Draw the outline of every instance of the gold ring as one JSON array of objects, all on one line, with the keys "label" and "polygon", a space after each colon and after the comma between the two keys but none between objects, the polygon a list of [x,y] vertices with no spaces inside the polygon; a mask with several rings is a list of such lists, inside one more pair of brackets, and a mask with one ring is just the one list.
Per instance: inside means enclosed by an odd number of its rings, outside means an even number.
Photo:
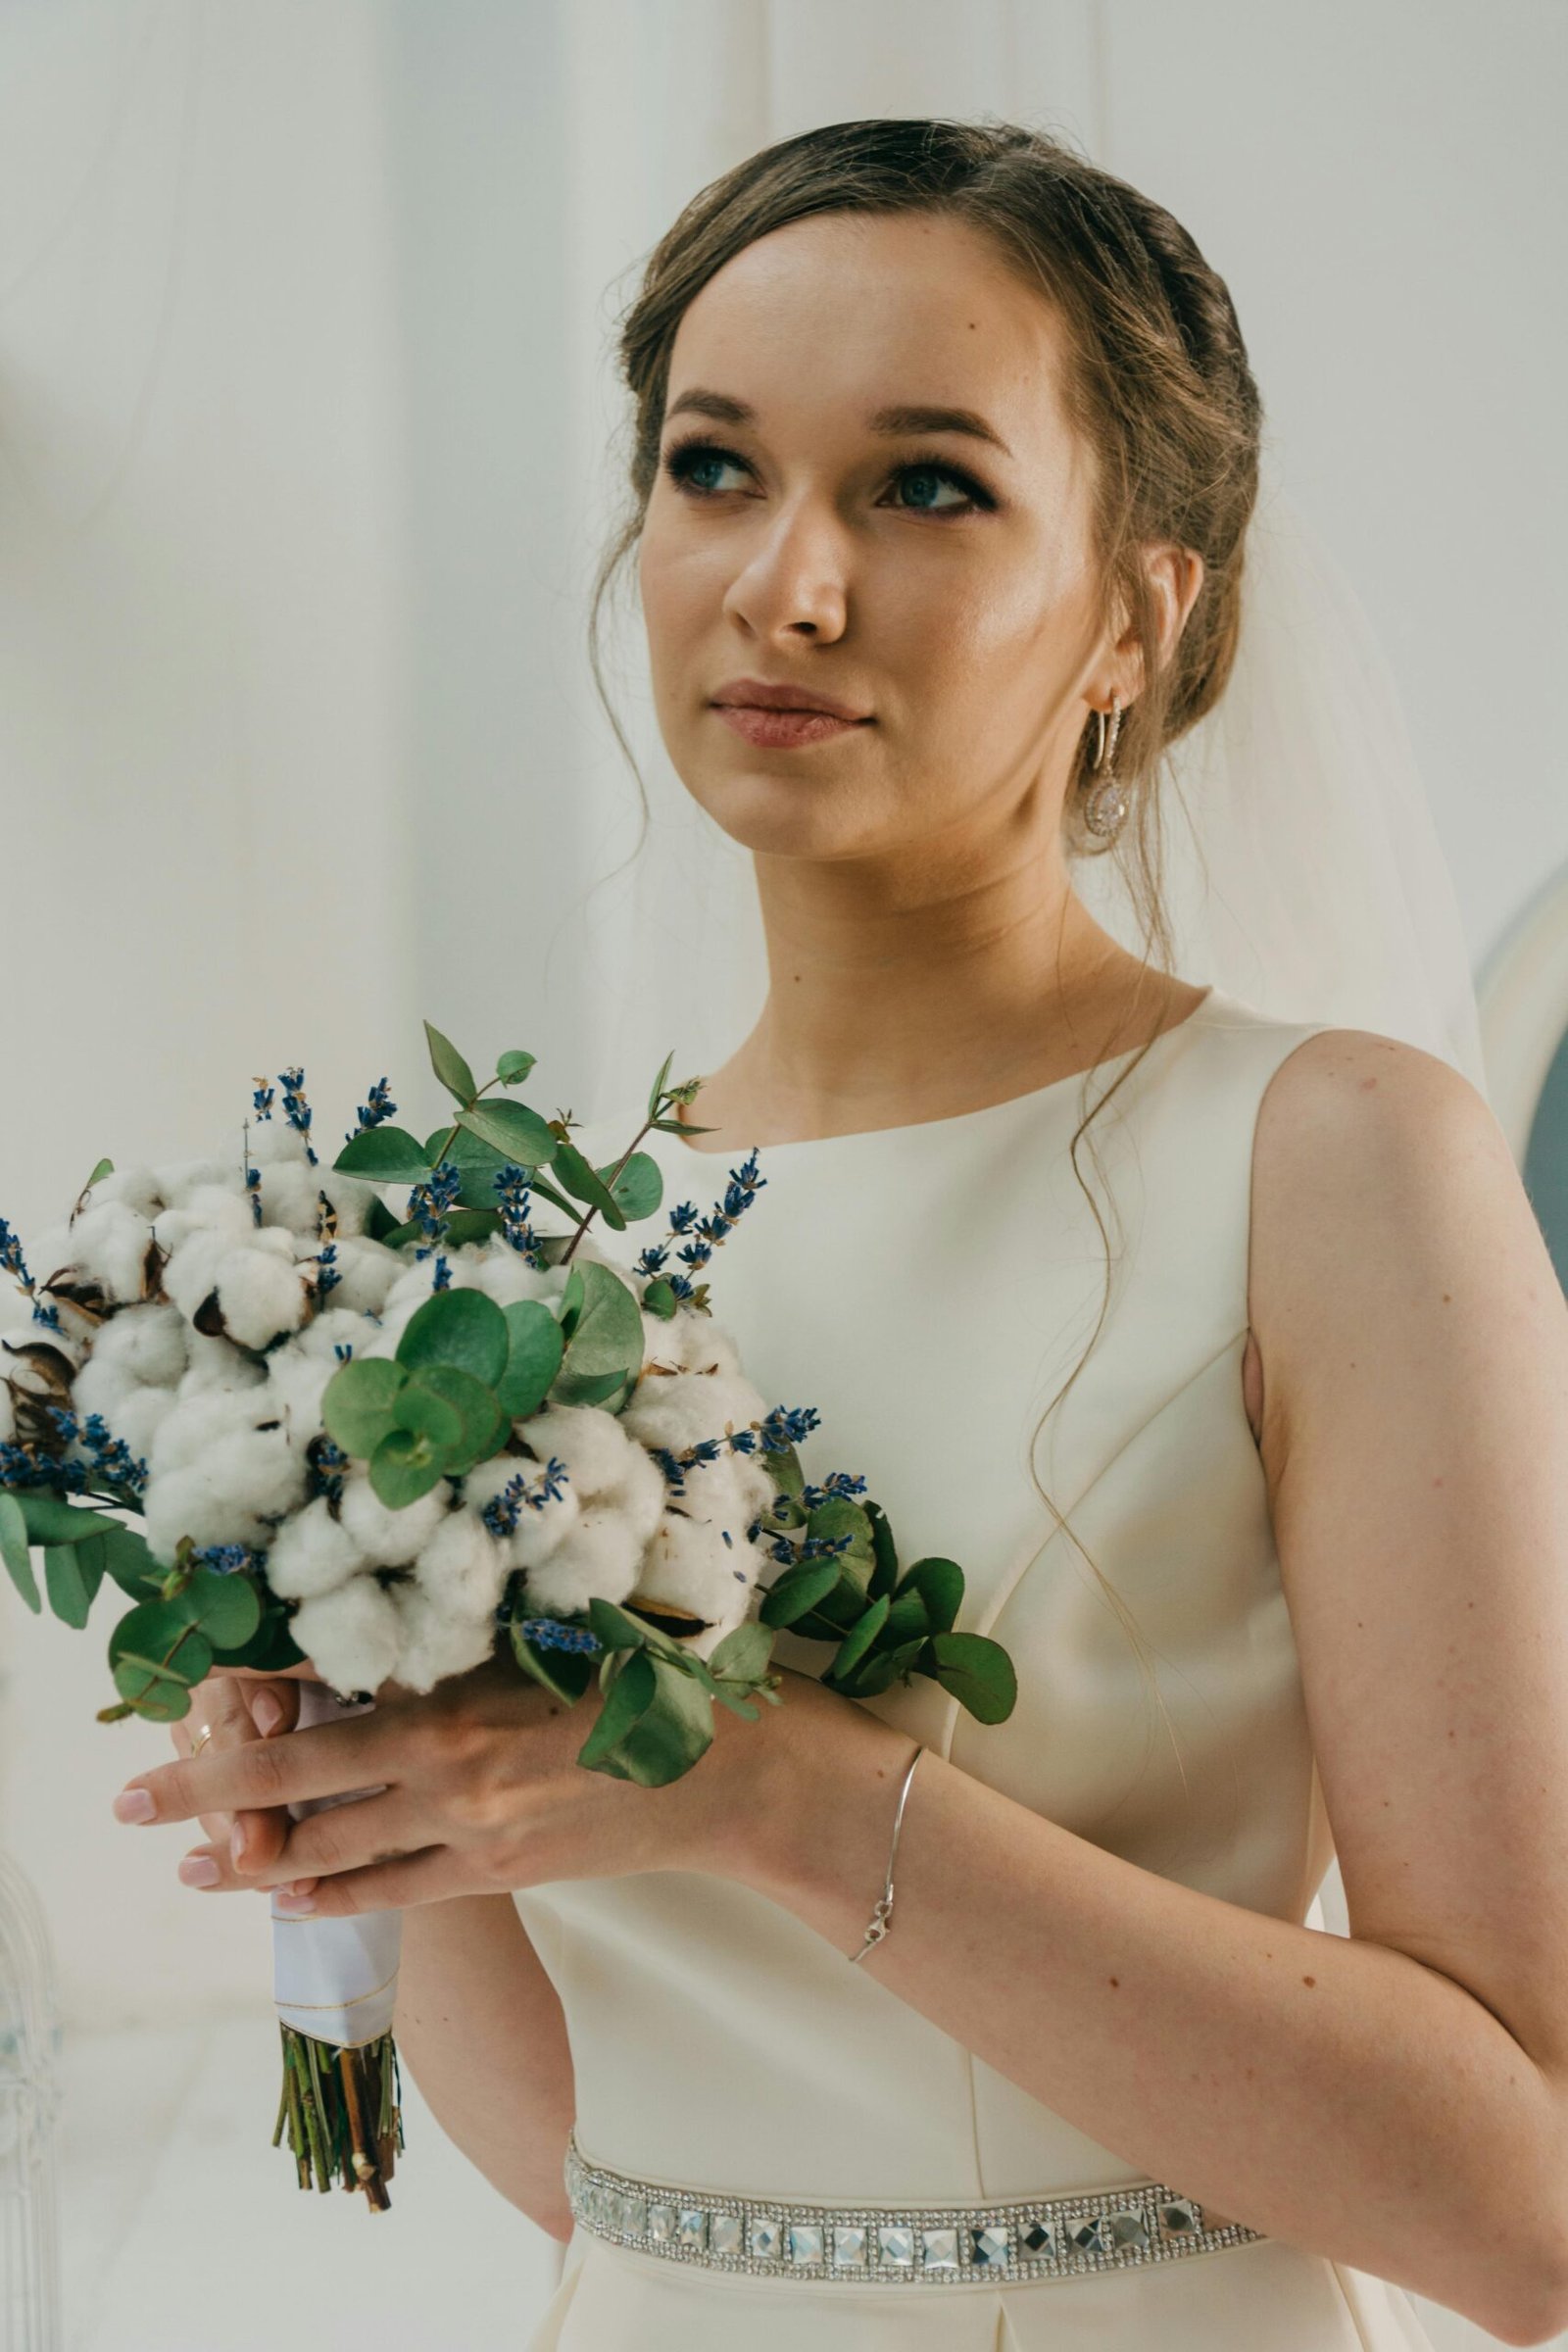
[{"label": "gold ring", "polygon": [[212,1737],[212,1728],[208,1725],[203,1725],[200,1729],[197,1738],[193,1740],[190,1752],[192,1759],[199,1753],[202,1747]]}]

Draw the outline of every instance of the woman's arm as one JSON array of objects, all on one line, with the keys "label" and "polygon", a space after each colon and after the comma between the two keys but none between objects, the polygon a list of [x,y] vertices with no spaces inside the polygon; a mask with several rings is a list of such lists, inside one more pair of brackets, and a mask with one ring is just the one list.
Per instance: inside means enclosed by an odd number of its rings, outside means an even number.
[{"label": "woman's arm", "polygon": [[486,1894],[421,1904],[406,1910],[394,2030],[401,2058],[448,2136],[505,2197],[558,2240],[569,2239],[573,2224],[562,2176],[574,2110],[574,2084],[564,2012],[511,1894]]},{"label": "woman's arm", "polygon": [[[1410,2287],[1517,2344],[1539,2344],[1568,2322],[1568,2234],[1562,2194],[1568,2099],[1568,1309],[1501,1132],[1482,1097],[1444,1063],[1381,1037],[1338,1030],[1302,1045],[1272,1081],[1254,1160],[1252,1318],[1266,1365],[1264,1463],[1307,1709],[1348,1896],[1350,1938],[1281,1922],[1143,1871],[927,1753],[911,1783],[898,1858],[895,1928],[861,1967],[992,2067],[1149,2175],[1252,2228]],[[734,1871],[848,1953],[858,1948],[885,1871],[896,1788],[912,1743],[865,1710],[847,1709],[805,1741],[768,1741],[775,1779],[736,1820]]]}]

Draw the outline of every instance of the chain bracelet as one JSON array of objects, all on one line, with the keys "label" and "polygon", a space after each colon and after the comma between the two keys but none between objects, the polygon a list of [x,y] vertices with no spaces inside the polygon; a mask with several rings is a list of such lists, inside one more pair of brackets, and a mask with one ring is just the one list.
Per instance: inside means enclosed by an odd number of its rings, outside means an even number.
[{"label": "chain bracelet", "polygon": [[924,1750],[922,1745],[917,1745],[904,1776],[897,1806],[884,1889],[876,1902],[860,1948],[847,1956],[852,1963],[859,1961],[890,1933],[894,1899],[894,1868],[903,1817],[908,1789],[915,1766]]}]

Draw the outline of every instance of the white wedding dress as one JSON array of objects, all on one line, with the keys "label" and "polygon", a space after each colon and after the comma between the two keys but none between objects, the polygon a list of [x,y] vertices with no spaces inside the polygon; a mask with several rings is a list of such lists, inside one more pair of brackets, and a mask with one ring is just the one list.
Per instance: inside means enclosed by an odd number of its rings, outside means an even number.
[{"label": "white wedding dress", "polygon": [[[706,1270],[713,1309],[769,1405],[815,1406],[822,1420],[801,1450],[808,1477],[859,1472],[888,1515],[903,1564],[929,1552],[956,1558],[968,1578],[960,1624],[1004,1642],[1019,1670],[1011,1719],[984,1727],[925,1680],[862,1703],[1013,1798],[1142,1868],[1275,1919],[1322,1927],[1313,1898],[1333,1853],[1257,1453],[1242,1400],[1252,1135],[1264,1087],[1293,1048],[1326,1024],[1285,1023],[1217,989],[1157,1041],[1078,1148],[1118,1248],[1109,1313],[1082,1373],[1048,1421],[1035,1457],[1041,1483],[1129,1608],[1155,1663],[1169,1731],[1099,1582],[1040,1500],[1027,1469],[1030,1433],[1086,1346],[1101,1304],[1104,1247],[1067,1152],[1083,1108],[1080,1077],[953,1118],[759,1149],[763,1187]],[[935,2205],[1119,2187],[1150,2176],[984,2064],[781,1907],[717,1877],[669,1872],[536,1886],[515,1897],[568,2018],[582,2157],[628,2174],[773,2199]],[[812,2280],[727,2274],[577,2230],[528,2352],[1431,2352],[1406,2293],[1310,2249],[1266,2237],[1073,2277],[958,2284]],[[652,1133],[669,1205],[719,1203],[738,1159]],[[622,1150],[644,1116],[638,1105],[578,1135],[596,1165]],[[1053,2035],[1047,1921],[1040,1994],[1014,2021],[1022,2044]],[[602,1243],[626,1263],[665,1230],[663,1213]],[[818,1669],[827,1653],[786,1633],[776,1662]]]}]

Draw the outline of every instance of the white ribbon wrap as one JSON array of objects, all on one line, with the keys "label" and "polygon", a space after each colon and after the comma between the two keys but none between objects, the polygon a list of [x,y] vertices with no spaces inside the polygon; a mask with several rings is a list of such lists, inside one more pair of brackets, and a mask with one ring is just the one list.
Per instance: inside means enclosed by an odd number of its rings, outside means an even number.
[{"label": "white ribbon wrap", "polygon": [[[332,1918],[294,1917],[278,1911],[275,1893],[271,1904],[275,2005],[280,2021],[304,2034],[341,2048],[364,2046],[391,2030],[401,1948],[402,1911],[395,1909]],[[325,1685],[305,1682],[300,1685],[299,1729],[369,1711],[374,1701],[344,1702]],[[292,1820],[383,1792],[376,1788],[288,1805]]]}]

